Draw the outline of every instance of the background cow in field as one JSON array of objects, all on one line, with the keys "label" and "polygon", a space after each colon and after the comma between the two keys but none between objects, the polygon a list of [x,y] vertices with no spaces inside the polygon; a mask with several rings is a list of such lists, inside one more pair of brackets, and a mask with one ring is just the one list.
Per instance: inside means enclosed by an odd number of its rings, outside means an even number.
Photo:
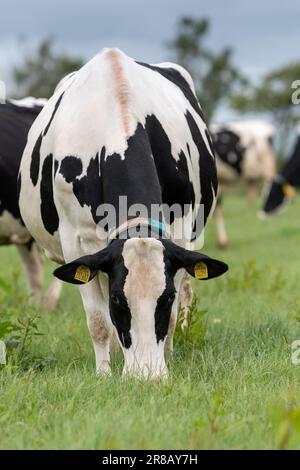
[{"label": "background cow in field", "polygon": [[[220,275],[228,269],[226,264],[190,250],[194,243],[193,230],[198,214],[198,203],[204,204],[204,224],[213,209],[217,192],[217,178],[214,157],[210,139],[194,90],[192,79],[182,67],[169,63],[154,65],[137,62],[115,49],[105,49],[82,68],[62,82],[31,128],[21,164],[20,177],[20,205],[22,217],[30,231],[49,257],[64,265],[54,272],[59,279],[79,285],[95,352],[97,373],[110,372],[109,357],[110,347],[115,333],[123,351],[125,360],[124,373],[147,377],[161,377],[167,374],[164,352],[165,346],[171,349],[178,309],[178,297],[185,269],[192,277],[207,279]],[[153,206],[177,203],[181,208],[188,207],[182,214],[183,225],[189,228],[179,240],[176,236],[176,226],[179,221],[175,218],[169,222],[130,216],[129,211],[122,215],[119,196],[127,197],[128,207],[142,206],[151,212]],[[117,211],[119,223],[111,229],[104,224],[98,209],[107,203]],[[141,235],[132,237],[132,229],[138,229]],[[168,234],[172,234],[178,244],[172,242]]]},{"label": "background cow in field", "polygon": [[298,188],[300,185],[300,130],[298,130],[298,136],[294,148],[290,157],[283,166],[281,171],[267,187],[264,196],[264,200],[262,209],[258,215],[261,218],[277,213],[286,206],[288,202],[290,202],[295,192],[294,188]]},{"label": "background cow in field", "polygon": [[[229,123],[222,125],[213,124],[211,127],[214,147],[216,154],[216,161],[219,181],[223,186],[230,185],[242,179],[247,185],[248,199],[251,203],[256,195],[257,188],[260,183],[269,184],[275,176],[276,170],[276,162],[272,144],[272,140],[275,134],[275,128],[269,124],[261,121],[243,121]],[[218,244],[223,247],[228,246],[228,238],[225,227],[221,199],[221,191],[220,191],[215,214],[217,226],[217,234]]]},{"label": "background cow in field", "polygon": [[[27,140],[28,132],[32,124],[40,112],[47,100],[36,99],[30,97],[20,100],[13,100],[0,104],[0,224],[0,245],[15,244],[19,253],[25,270],[30,291],[36,302],[40,301],[43,277],[43,264],[39,253],[31,235],[25,227],[21,219],[18,203],[17,178],[21,159]],[[57,303],[60,289],[60,283],[55,281],[50,287],[46,295],[46,303],[50,306],[54,307]]]}]

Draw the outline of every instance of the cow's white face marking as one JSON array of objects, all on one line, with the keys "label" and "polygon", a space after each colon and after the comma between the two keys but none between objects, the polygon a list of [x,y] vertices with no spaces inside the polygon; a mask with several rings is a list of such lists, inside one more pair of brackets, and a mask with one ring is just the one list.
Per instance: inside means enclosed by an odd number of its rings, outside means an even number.
[{"label": "cow's white face marking", "polygon": [[124,373],[128,373],[145,377],[160,377],[167,374],[167,370],[164,357],[164,344],[165,340],[157,342],[155,327],[155,313],[157,305],[157,301],[164,291],[166,286],[165,268],[162,243],[155,239],[139,239],[135,238],[125,242],[122,253],[125,267],[128,271],[125,281],[124,287],[124,291],[131,314],[131,328],[130,332],[132,343],[129,349],[123,348],[125,360],[125,364]]}]

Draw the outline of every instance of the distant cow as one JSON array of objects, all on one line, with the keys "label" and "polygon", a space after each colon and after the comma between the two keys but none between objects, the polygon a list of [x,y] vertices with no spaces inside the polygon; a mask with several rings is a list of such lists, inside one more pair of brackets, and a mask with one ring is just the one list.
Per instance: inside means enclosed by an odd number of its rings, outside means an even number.
[{"label": "distant cow", "polygon": [[[32,238],[21,219],[18,203],[17,188],[17,178],[22,154],[26,144],[28,132],[33,122],[37,117],[46,101],[32,98],[26,98],[22,100],[13,100],[0,104],[0,245],[15,244],[21,257],[27,275],[27,279],[30,291],[36,301],[40,301],[43,275],[43,266],[36,246]],[[47,301],[53,306],[56,304],[59,293],[59,283],[55,282],[51,287],[47,295]]]},{"label": "distant cow", "polygon": [[[214,147],[216,154],[216,158],[218,177],[221,184],[225,185],[231,184],[239,180],[246,182],[248,189],[248,198],[251,202],[255,196],[257,185],[260,182],[267,184],[275,177],[275,157],[272,145],[272,139],[275,133],[274,127],[264,122],[258,121],[241,121],[218,125],[215,124],[211,126]],[[222,246],[228,245],[228,239],[224,223],[222,208],[219,199],[215,213],[216,217],[218,237],[218,243]]]},{"label": "distant cow", "polygon": [[[164,356],[165,342],[171,350],[178,309],[178,296],[185,268],[193,277],[208,279],[223,274],[228,265],[185,248],[192,247],[192,230],[197,217],[196,204],[204,204],[204,224],[213,208],[217,191],[217,178],[214,158],[209,136],[190,76],[182,67],[169,63],[154,65],[136,62],[117,49],[105,49],[82,68],[62,83],[32,126],[23,156],[20,173],[21,182],[20,205],[22,216],[29,230],[51,258],[64,265],[55,271],[55,275],[62,280],[79,285],[95,352],[97,373],[110,372],[109,358],[110,346],[115,332],[123,352],[125,360],[124,373],[147,377],[160,377],[168,374]],[[126,215],[112,231],[102,225],[99,210],[103,204],[109,204],[121,215],[120,196],[127,197],[129,208],[136,204],[150,210],[161,203],[187,205],[189,210],[184,214],[185,225],[188,229],[177,245],[167,235],[178,222],[176,218],[168,225],[158,220]],[[143,235],[131,237],[132,227],[138,227]]]},{"label": "distant cow", "polygon": [[291,199],[294,195],[295,191],[294,188],[298,188],[300,185],[300,132],[299,132],[295,146],[289,159],[285,163],[281,171],[273,180],[266,190],[264,196],[264,200],[262,209],[258,215],[261,218],[278,213]]}]

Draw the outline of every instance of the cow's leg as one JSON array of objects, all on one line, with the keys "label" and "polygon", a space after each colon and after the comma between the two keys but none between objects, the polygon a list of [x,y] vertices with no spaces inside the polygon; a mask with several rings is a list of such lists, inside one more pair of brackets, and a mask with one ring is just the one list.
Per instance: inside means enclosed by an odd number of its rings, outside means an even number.
[{"label": "cow's leg", "polygon": [[248,180],[247,183],[247,200],[250,205],[252,205],[255,203],[257,196],[257,182],[253,180]]},{"label": "cow's leg", "polygon": [[16,245],[23,264],[27,277],[27,281],[30,292],[35,302],[39,303],[41,296],[41,292],[43,281],[43,265],[41,257],[37,247],[36,243],[32,242],[25,245]]},{"label": "cow's leg", "polygon": [[217,241],[218,245],[222,248],[226,248],[228,245],[228,238],[225,225],[224,218],[222,203],[222,197],[220,193],[219,193],[217,198],[217,202],[215,210],[215,216],[217,232]]},{"label": "cow's leg", "polygon": [[188,324],[188,316],[189,310],[193,300],[193,291],[192,289],[190,275],[185,271],[182,281],[180,289],[179,298],[179,303],[180,303],[179,307],[181,310],[183,319],[181,325],[182,329],[186,328]]},{"label": "cow's leg", "polygon": [[51,283],[46,292],[44,298],[44,305],[52,309],[56,309],[58,306],[61,292],[62,288],[62,283],[59,279],[55,278]]},{"label": "cow's leg", "polygon": [[[86,315],[87,324],[92,340],[95,356],[97,374],[101,375],[110,373],[110,347],[114,329],[109,312],[108,277],[104,274],[99,272],[91,281],[85,284],[78,286]],[[63,241],[62,246],[62,250],[66,263],[89,253],[95,253],[97,250],[97,246],[94,241],[94,230],[91,233],[78,230],[72,225],[68,221],[67,213],[64,219],[66,223],[60,225],[60,236]],[[77,238],[72,238],[77,231]],[[72,240],[72,243],[68,242],[65,240]],[[101,247],[99,242],[98,249]]]},{"label": "cow's leg", "polygon": [[165,354],[169,354],[173,352],[173,339],[177,322],[178,312],[179,299],[178,298],[179,296],[177,295],[175,300],[174,301],[172,308],[169,325],[168,332],[165,344]]},{"label": "cow's leg", "polygon": [[87,319],[87,323],[92,340],[95,354],[96,364],[96,370],[99,375],[110,373],[110,347],[113,336],[113,326],[109,314],[108,305],[107,301],[104,300],[106,296],[104,296],[97,275],[97,277],[87,284],[79,287]]},{"label": "cow's leg", "polygon": [[179,309],[180,301],[180,290],[182,281],[183,271],[184,270],[179,270],[175,276],[174,282],[177,293],[175,300],[174,300],[171,312],[170,320],[169,325],[168,332],[165,344],[165,353],[169,354],[173,352],[173,339],[176,327]]}]

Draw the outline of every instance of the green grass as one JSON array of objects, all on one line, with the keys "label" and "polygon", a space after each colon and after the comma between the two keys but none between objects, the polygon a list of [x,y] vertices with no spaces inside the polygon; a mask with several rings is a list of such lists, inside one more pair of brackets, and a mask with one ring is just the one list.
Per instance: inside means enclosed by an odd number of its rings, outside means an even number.
[{"label": "green grass", "polygon": [[[96,378],[94,370],[94,357],[79,296],[75,288],[68,285],[64,287],[60,310],[54,312],[42,311],[37,327],[45,334],[34,339],[30,349],[39,355],[55,357],[57,362],[40,370],[24,370],[12,362],[0,370],[0,448],[5,449],[123,449],[150,448],[167,449],[233,449],[300,448],[300,367],[291,365],[291,341],[300,338],[300,262],[299,253],[300,231],[300,199],[279,217],[262,222],[255,218],[256,208],[248,208],[245,199],[236,194],[230,194],[225,200],[228,230],[230,234],[230,248],[226,251],[219,251],[215,245],[215,228],[213,220],[206,231],[204,252],[226,260],[230,266],[230,272],[221,278],[207,282],[195,283],[199,310],[208,312],[200,318],[201,328],[195,328],[190,342],[178,335],[173,356],[169,361],[170,379],[166,384],[126,381],[121,380],[122,357],[117,353],[113,360],[113,375],[109,378]],[[14,248],[2,248],[0,277],[14,283],[14,271],[21,269]],[[3,296],[0,313],[4,316],[9,306],[9,296]],[[47,266],[48,276],[52,267],[49,262]],[[25,289],[22,277],[21,290]]]}]

